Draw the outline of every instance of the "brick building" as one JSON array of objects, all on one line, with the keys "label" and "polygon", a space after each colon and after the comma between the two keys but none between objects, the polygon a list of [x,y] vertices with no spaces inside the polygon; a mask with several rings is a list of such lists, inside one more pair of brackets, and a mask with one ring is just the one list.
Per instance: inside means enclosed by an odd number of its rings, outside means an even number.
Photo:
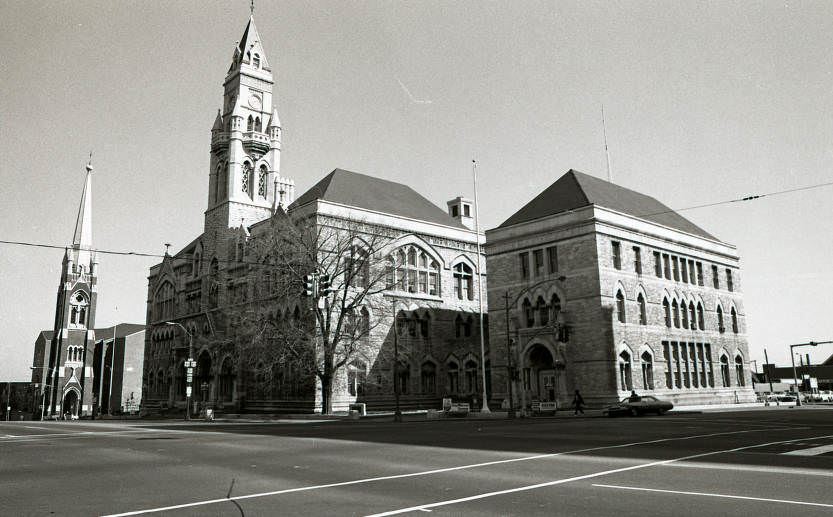
[{"label": "brick building", "polygon": [[197,408],[210,407],[220,411],[321,411],[322,402],[321,384],[294,362],[273,357],[267,352],[253,356],[242,346],[250,341],[253,326],[265,321],[278,329],[303,320],[310,312],[309,300],[301,298],[301,286],[289,294],[275,288],[275,276],[265,265],[271,260],[262,246],[287,219],[303,220],[313,232],[355,232],[357,253],[361,252],[363,242],[377,242],[369,253],[378,261],[368,267],[385,271],[384,287],[368,296],[367,303],[356,309],[358,319],[369,329],[358,354],[335,375],[332,409],[339,410],[356,401],[367,403],[370,409],[393,407],[392,329],[394,304],[399,324],[396,342],[401,348],[398,378],[404,407],[438,407],[442,396],[469,399],[482,391],[478,309],[476,233],[471,229],[471,201],[460,197],[448,202],[448,214],[405,185],[337,168],[295,201],[294,181],[280,175],[281,127],[272,99],[273,75],[254,22],[250,18],[224,81],[224,104],[212,127],[207,207],[203,233],[184,248],[151,268],[149,276],[143,407],[148,411],[185,408],[187,384],[184,362],[191,353],[196,363],[193,395]]},{"label": "brick building", "polygon": [[[512,363],[517,372],[513,388],[515,405],[535,401],[557,401],[560,406],[570,405],[574,391],[579,388],[589,405],[602,405],[624,397],[632,390],[670,400],[679,405],[753,401],[739,260],[735,246],[722,242],[653,198],[582,173],[571,170],[495,229],[487,231],[488,304],[491,309],[491,348],[493,353],[495,398],[507,398],[506,367],[507,338],[512,339]],[[508,331],[504,309],[508,305]]]}]

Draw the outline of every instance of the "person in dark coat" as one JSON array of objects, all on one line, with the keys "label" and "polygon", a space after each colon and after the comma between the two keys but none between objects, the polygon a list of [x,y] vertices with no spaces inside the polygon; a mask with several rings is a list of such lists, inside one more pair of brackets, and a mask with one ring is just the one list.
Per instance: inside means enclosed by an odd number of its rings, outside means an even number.
[{"label": "person in dark coat", "polygon": [[579,413],[584,414],[583,408],[584,402],[582,397],[578,389],[576,389],[573,404],[574,402],[575,410],[574,415],[578,415]]}]

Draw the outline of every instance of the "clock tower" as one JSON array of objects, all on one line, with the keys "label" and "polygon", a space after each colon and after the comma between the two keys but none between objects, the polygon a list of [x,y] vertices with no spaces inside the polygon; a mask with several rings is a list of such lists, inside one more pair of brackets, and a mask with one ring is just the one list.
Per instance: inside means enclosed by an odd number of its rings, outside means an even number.
[{"label": "clock tower", "polygon": [[273,75],[252,16],[251,16],[241,39],[234,50],[231,64],[224,81],[224,106],[219,109],[211,133],[211,150],[208,200],[205,224],[205,231],[250,225],[271,216],[279,206],[286,207],[294,200],[294,181],[280,176],[281,126],[277,111],[273,104]]}]

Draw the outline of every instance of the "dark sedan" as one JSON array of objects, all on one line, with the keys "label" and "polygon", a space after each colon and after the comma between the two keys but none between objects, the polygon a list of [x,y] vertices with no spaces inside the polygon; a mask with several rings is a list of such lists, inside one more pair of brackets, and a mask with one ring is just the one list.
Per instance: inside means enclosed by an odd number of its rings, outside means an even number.
[{"label": "dark sedan", "polygon": [[661,415],[673,408],[673,404],[668,401],[658,399],[654,396],[646,395],[647,396],[631,397],[625,398],[619,403],[609,407],[603,411],[609,416],[626,415],[639,416],[646,413],[654,413]]}]

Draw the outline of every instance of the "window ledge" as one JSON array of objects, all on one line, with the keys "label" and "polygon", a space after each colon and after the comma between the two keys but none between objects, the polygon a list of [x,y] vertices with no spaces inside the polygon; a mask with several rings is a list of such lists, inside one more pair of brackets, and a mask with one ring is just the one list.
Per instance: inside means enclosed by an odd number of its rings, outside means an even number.
[{"label": "window ledge", "polygon": [[382,294],[386,297],[395,298],[403,298],[419,300],[426,300],[431,301],[444,302],[444,299],[440,296],[431,295],[423,293],[410,293],[403,291],[386,291]]}]

